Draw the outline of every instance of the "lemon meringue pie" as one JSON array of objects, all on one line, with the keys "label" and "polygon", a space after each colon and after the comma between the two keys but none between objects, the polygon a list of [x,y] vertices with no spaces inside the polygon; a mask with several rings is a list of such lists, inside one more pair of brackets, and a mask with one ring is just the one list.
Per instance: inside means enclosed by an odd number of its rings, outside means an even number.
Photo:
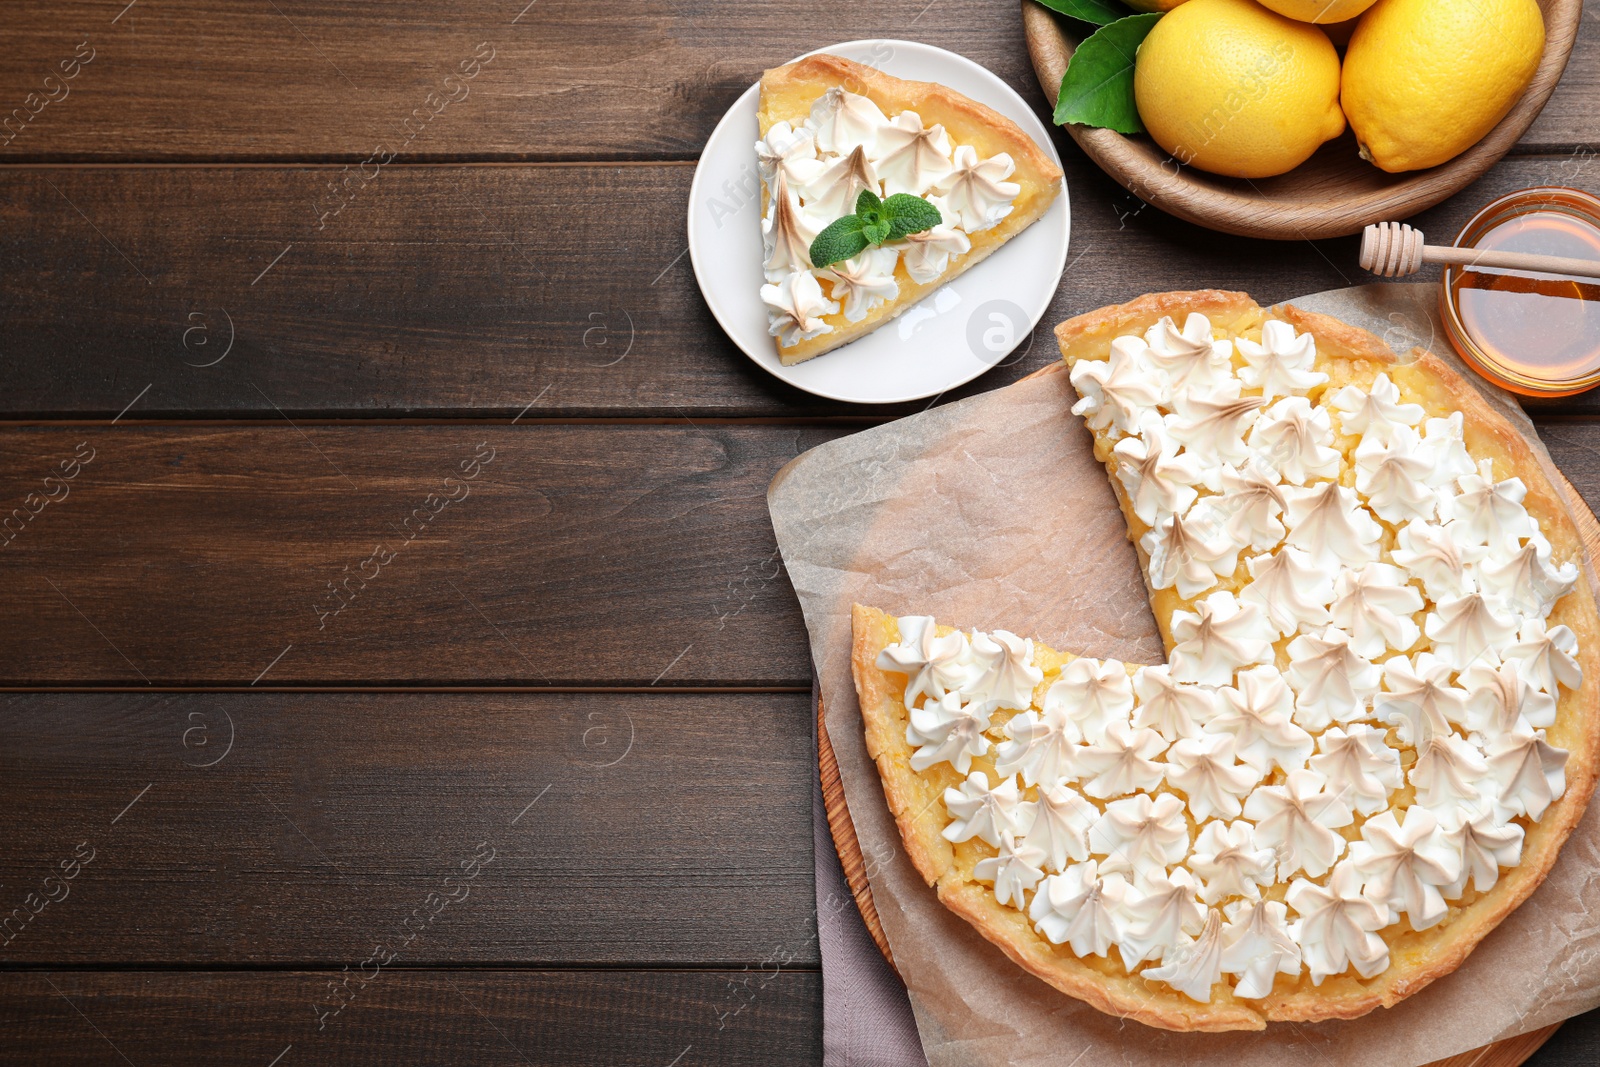
[{"label": "lemon meringue pie", "polygon": [[1268,1021],[1349,1018],[1395,1003],[1450,971],[1543,880],[1591,795],[1599,756],[1600,629],[1585,553],[1571,514],[1523,436],[1449,365],[1421,349],[1400,361],[1370,333],[1287,306],[1264,310],[1243,294],[1209,291],[1154,295],[1067,321],[1056,331],[1084,417],[1127,521],[1169,657],[1161,666],[1082,658],[1007,632],[959,631],[929,618],[855,607],[852,663],[870,750],[912,861],[940,899],[1027,971],[1104,1011],[1173,1030],[1262,1029]]},{"label": "lemon meringue pie", "polygon": [[[1060,191],[1061,170],[1020,127],[993,110],[940,84],[905,81],[833,55],[815,55],[763,73],[758,108],[761,139],[755,146],[762,186],[765,283],[760,292],[781,362],[787,366],[818,356],[879,327],[937,288],[972,267],[1043,215]],[[819,232],[854,211],[863,190],[884,198],[904,193],[925,199],[939,209],[941,223],[821,268],[814,268],[807,253]]]}]

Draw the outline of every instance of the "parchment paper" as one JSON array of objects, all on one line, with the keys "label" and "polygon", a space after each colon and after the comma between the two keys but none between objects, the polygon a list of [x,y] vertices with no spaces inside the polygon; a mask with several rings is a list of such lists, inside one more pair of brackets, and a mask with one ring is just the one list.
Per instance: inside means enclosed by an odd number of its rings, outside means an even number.
[{"label": "parchment paper", "polygon": [[[865,744],[849,666],[850,606],[855,600],[897,613],[931,614],[961,628],[1005,628],[1077,653],[1141,663],[1162,663],[1164,655],[1124,523],[1085,427],[1067,411],[1074,398],[1064,366],[1055,372],[832,442],[800,456],[781,471],[769,489],[769,505],[784,561],[803,608],[849,808],[865,854],[895,857],[873,867],[872,894],[910,998],[931,1067],[990,1064],[1275,1067],[1288,1063],[1411,1067],[1553,1023],[1600,1005],[1600,818],[1593,804],[1542,887],[1482,943],[1460,969],[1396,1006],[1347,1023],[1271,1024],[1265,1032],[1212,1035],[1169,1033],[1102,1014],[1029,976],[940,903],[906,859]],[[1370,285],[1318,294],[1293,302],[1372,330],[1402,355],[1416,344],[1451,357],[1436,316],[1434,285]],[[1535,444],[1544,463],[1550,463],[1528,419],[1514,402],[1484,385]]]}]

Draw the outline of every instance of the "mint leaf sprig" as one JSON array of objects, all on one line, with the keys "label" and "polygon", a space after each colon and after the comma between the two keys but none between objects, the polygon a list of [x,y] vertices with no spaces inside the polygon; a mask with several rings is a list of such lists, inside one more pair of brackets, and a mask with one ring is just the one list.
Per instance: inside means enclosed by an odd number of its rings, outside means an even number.
[{"label": "mint leaf sprig", "polygon": [[881,199],[870,190],[863,190],[858,197],[855,213],[841,217],[821,231],[810,246],[809,256],[814,267],[819,268],[856,256],[867,248],[931,229],[943,221],[939,209],[923,198],[904,193]]}]

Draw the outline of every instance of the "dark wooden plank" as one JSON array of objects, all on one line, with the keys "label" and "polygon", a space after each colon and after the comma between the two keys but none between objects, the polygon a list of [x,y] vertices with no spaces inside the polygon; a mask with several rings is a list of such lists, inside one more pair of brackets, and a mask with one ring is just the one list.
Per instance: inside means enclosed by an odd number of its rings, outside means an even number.
[{"label": "dark wooden plank", "polygon": [[395,965],[755,965],[775,954],[800,966],[817,964],[810,789],[815,770],[804,694],[246,694],[14,694],[0,699],[0,801],[8,815],[0,844],[0,965],[294,965],[356,969],[376,948]]},{"label": "dark wooden plank", "polygon": [[[821,1063],[821,977],[815,971],[605,972],[382,970],[364,983],[338,972],[32,972],[0,975],[0,1065],[72,1064],[211,1065],[226,1063],[303,1067],[310,1064],[373,1065],[471,1064],[477,1067],[522,1067],[537,1064],[655,1066],[811,1064]],[[347,1006],[336,1015],[317,1014],[348,995]]]},{"label": "dark wooden plank", "polygon": [[[727,340],[703,303],[685,250],[683,224],[691,166],[608,167],[428,166],[390,169],[320,232],[310,205],[327,168],[0,168],[0,252],[8,267],[0,281],[0,359],[8,388],[0,392],[0,416],[115,416],[131,404],[130,416],[495,416],[610,416],[807,415],[862,411],[792,390],[753,365]],[[1145,207],[1069,149],[1068,166],[1074,225],[1068,272],[1044,323],[1157,288],[1235,286],[1269,301],[1369,280],[1356,266],[1356,240],[1271,243],[1211,234]],[[1415,220],[1428,233],[1447,240],[1489,198],[1532,184],[1596,184],[1596,162],[1564,156],[1508,159],[1465,193]],[[951,395],[956,398],[1012,381],[1056,357],[1043,331],[1001,367]],[[728,222],[756,228],[754,211]],[[904,414],[924,404],[882,410]]]},{"label": "dark wooden plank", "polygon": [[809,650],[799,613],[775,547],[764,499],[769,480],[786,461],[842,430],[809,426],[690,425],[558,425],[302,427],[283,421],[248,427],[53,426],[0,428],[0,497],[11,540],[0,552],[0,580],[9,609],[0,615],[0,685],[318,685],[325,684],[714,685],[810,686]]},{"label": "dark wooden plank", "polygon": [[[0,617],[0,684],[23,686],[433,685],[806,686],[810,667],[804,627],[773,541],[765,505],[765,487],[783,462],[849,427],[731,424],[303,427],[283,423],[261,427],[45,426],[0,429],[0,491],[13,538],[0,552],[0,577],[11,609]],[[1600,505],[1600,422],[1548,421],[1554,456],[1593,505]],[[494,460],[469,482],[456,478],[481,444]],[[94,451],[72,480],[45,478]]]},{"label": "dark wooden plank", "polygon": [[[786,6],[716,0],[687,7],[664,0],[637,0],[622,11],[602,10],[575,0],[487,0],[419,5],[402,13],[358,3],[291,0],[242,7],[219,0],[178,4],[116,0],[27,1],[5,5],[6,50],[0,57],[0,102],[12,118],[0,155],[20,159],[131,160],[366,158],[380,146],[407,159],[434,157],[494,159],[693,158],[723,111],[765,68],[835,42],[891,34],[949,48],[986,65],[1044,113],[1045,100],[1029,64],[1016,4],[973,0],[890,0],[870,6],[835,0],[808,5],[802,19]],[[1539,146],[1600,143],[1600,120],[1589,105],[1600,77],[1600,52],[1591,20],[1585,20],[1567,73],[1526,142]]]}]

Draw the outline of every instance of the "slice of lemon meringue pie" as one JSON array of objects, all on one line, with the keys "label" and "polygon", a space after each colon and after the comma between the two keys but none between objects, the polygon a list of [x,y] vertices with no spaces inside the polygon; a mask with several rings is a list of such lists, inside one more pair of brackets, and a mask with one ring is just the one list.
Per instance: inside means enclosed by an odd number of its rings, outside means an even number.
[{"label": "slice of lemon meringue pie", "polygon": [[[757,154],[762,187],[765,284],[760,293],[781,362],[788,366],[821,355],[877,328],[977,263],[1042,216],[1059,193],[1062,173],[1047,154],[1010,119],[942,85],[902,80],[840,57],[818,54],[766,72],[761,79]],[[885,227],[896,206],[914,201],[935,209],[924,220],[834,248],[826,262],[814,264],[811,253],[819,237],[869,204],[887,205]]]},{"label": "slice of lemon meringue pie", "polygon": [[926,617],[855,608],[852,663],[868,741],[911,860],[942,901],[1029,972],[1102,1010],[1172,1030],[1262,1029],[1268,1021],[1352,1018],[1401,1000],[1449,972],[1543,881],[1591,795],[1600,751],[1600,630],[1585,551],[1571,512],[1525,438],[1449,365],[1421,349],[1398,361],[1377,337],[1325,316],[1259,307],[1244,294],[1209,291],[1154,295],[1069,320],[1056,330],[1083,416],[1127,520],[1169,658],[1159,666],[1080,658],[1004,631],[963,632]]}]

